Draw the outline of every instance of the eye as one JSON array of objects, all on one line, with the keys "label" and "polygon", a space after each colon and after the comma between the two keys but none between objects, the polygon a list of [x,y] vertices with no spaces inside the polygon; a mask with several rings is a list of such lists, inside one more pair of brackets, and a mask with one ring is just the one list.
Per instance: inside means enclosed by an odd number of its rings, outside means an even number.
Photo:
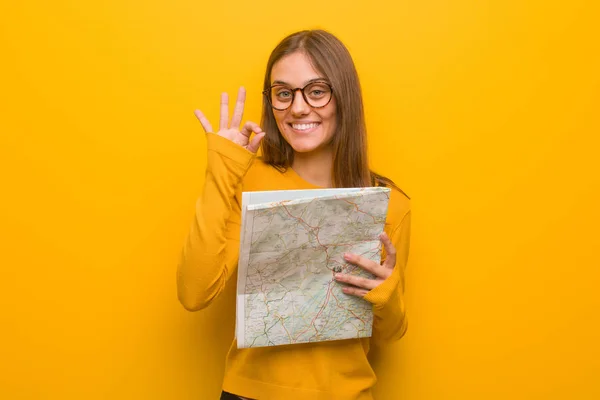
[{"label": "eye", "polygon": [[321,83],[316,83],[307,88],[306,92],[309,97],[316,99],[321,98],[325,96],[330,92],[329,87]]},{"label": "eye", "polygon": [[286,89],[283,89],[276,92],[276,96],[281,99],[287,99],[292,97],[292,93],[291,91]]}]

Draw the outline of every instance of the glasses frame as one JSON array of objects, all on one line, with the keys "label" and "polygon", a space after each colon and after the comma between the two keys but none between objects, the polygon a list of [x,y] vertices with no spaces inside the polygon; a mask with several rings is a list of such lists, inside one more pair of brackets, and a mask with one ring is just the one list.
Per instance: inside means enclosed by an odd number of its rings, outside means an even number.
[{"label": "glasses frame", "polygon": [[[271,93],[273,88],[278,87],[284,87],[289,88],[289,86],[282,84],[278,84],[272,85],[267,89],[265,89],[262,93],[267,99],[269,103],[272,108],[278,111],[284,111],[290,108],[294,102],[297,91],[300,91],[304,100],[311,108],[316,109],[320,109],[326,107],[331,101],[333,97],[334,88],[328,82],[324,81],[315,81],[309,83],[303,87],[291,88],[290,89],[292,92],[292,100],[286,108],[276,108],[273,104],[271,97]],[[306,95],[304,91],[307,87],[318,83],[323,84],[328,86],[330,90],[330,97],[327,103],[321,106],[312,106],[308,100]]]}]

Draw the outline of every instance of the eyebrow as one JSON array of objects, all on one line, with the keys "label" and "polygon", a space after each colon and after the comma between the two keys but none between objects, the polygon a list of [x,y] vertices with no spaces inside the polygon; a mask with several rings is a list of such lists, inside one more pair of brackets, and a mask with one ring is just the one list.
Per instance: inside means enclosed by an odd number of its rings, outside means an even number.
[{"label": "eyebrow", "polygon": [[[304,82],[303,86],[316,82],[327,82],[329,81],[325,78],[321,77],[317,78],[314,78]],[[290,87],[292,86],[288,83],[284,81],[278,80],[276,80],[272,82],[272,85],[281,84],[281,85],[285,85]]]}]

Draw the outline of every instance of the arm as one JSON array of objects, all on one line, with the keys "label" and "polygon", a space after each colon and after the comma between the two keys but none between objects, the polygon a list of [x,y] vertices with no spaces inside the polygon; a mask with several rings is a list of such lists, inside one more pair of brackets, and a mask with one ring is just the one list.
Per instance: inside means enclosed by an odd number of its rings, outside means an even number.
[{"label": "arm", "polygon": [[239,249],[240,213],[240,206],[234,197],[243,177],[254,159],[254,154],[223,137],[210,133],[207,134],[208,158],[205,182],[203,192],[196,204],[195,216],[182,252],[177,272],[177,287],[179,300],[186,309],[192,311],[199,310],[206,307],[221,293],[236,267]]},{"label": "arm", "polygon": [[[257,124],[248,121],[240,131],[245,99],[245,90],[240,88],[230,127],[228,127],[228,97],[226,93],[222,93],[220,124],[218,133],[214,135],[211,124],[199,109],[195,113],[207,134],[208,151],[206,177],[202,196],[197,200],[195,216],[182,252],[177,271],[177,285],[178,299],[187,310],[194,311],[207,307],[222,291],[235,269],[237,263],[239,248],[240,218],[240,205],[236,200],[236,192],[240,190],[241,181],[251,164],[265,134]],[[255,136],[250,140],[253,131]]]}]

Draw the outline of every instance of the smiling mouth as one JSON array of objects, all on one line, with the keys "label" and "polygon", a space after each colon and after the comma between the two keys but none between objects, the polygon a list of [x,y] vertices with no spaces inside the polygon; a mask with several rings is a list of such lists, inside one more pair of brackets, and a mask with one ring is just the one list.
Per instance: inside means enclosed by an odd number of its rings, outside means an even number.
[{"label": "smiling mouth", "polygon": [[288,124],[296,131],[303,132],[307,132],[311,131],[316,128],[321,124],[319,123],[300,123],[302,124],[290,123],[292,124]]}]

